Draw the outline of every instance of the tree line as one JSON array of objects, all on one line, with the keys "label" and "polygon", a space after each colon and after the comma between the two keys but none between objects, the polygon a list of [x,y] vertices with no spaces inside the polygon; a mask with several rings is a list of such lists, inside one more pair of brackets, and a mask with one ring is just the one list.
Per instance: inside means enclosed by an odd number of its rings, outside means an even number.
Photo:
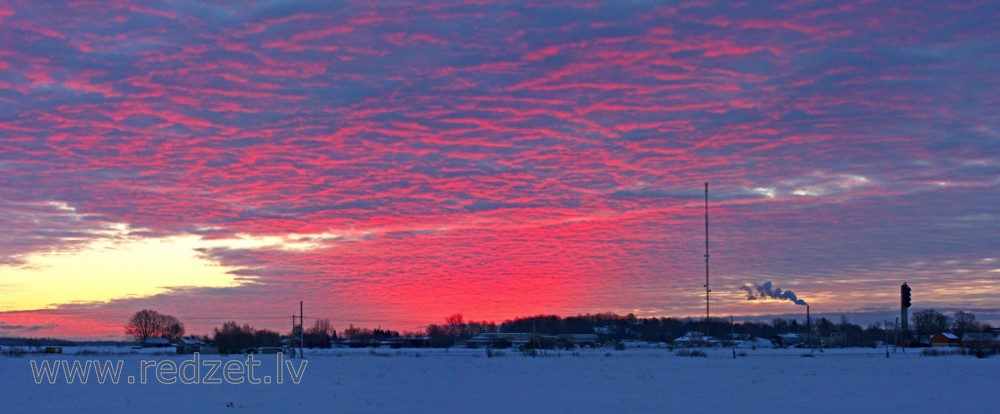
[{"label": "tree line", "polygon": [[[401,335],[398,331],[357,327],[351,325],[338,334],[328,319],[318,319],[302,332],[304,346],[310,348],[330,348],[331,341],[340,340],[346,345],[354,347],[372,346],[393,338],[420,337],[422,346],[449,347],[487,332],[521,332],[552,336],[564,334],[597,334],[601,342],[612,343],[631,340],[669,343],[688,332],[701,332],[728,340],[733,333],[738,336],[770,339],[782,334],[792,333],[837,339],[838,344],[845,346],[873,346],[887,337],[889,327],[877,323],[864,326],[852,323],[843,315],[837,322],[824,317],[815,319],[810,330],[804,322],[795,319],[775,318],[769,321],[746,321],[733,323],[723,318],[708,319],[653,317],[644,318],[631,314],[598,313],[563,317],[556,315],[541,315],[517,318],[499,323],[480,321],[466,321],[460,313],[446,317],[443,324],[431,324],[422,332],[408,332]],[[215,344],[221,353],[240,353],[249,348],[282,346],[282,337],[291,337],[291,332],[283,336],[278,332],[229,321],[214,329],[211,336],[202,336],[202,340]],[[936,333],[950,331],[960,336],[965,333],[987,332],[993,329],[990,325],[977,321],[972,313],[960,311],[948,316],[931,308],[913,312],[911,330],[920,339]],[[175,340],[184,334],[184,325],[174,317],[146,309],[133,314],[124,331],[140,343],[149,338],[167,338]]]}]

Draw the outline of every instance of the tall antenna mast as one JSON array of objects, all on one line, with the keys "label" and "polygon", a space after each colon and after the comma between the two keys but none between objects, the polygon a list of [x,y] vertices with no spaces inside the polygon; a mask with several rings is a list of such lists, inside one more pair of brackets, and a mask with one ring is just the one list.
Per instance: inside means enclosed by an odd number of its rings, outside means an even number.
[{"label": "tall antenna mast", "polygon": [[705,335],[709,334],[708,329],[710,321],[710,298],[709,269],[709,227],[708,204],[708,184],[706,181],[705,186],[705,265],[705,284],[704,284],[706,296],[706,330]]}]

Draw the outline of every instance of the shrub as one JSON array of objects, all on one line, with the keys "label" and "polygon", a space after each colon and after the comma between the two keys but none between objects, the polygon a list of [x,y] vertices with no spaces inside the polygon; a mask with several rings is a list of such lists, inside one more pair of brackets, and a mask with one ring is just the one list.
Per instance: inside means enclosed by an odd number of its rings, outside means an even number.
[{"label": "shrub", "polygon": [[13,347],[9,347],[3,352],[5,356],[15,357],[22,357],[27,353],[23,348],[17,347],[15,347],[11,346]]},{"label": "shrub", "polygon": [[922,356],[932,356],[930,357],[953,355],[958,355],[962,353],[962,351],[954,350],[946,350],[931,348],[924,348],[921,353]]},{"label": "shrub", "polygon": [[696,349],[681,349],[676,352],[677,356],[696,357],[707,357],[707,355],[704,351]]}]

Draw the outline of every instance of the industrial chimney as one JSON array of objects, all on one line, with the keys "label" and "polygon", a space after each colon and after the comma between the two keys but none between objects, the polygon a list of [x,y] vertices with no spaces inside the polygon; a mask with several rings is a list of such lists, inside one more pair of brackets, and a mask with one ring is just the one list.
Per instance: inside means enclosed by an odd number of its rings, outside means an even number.
[{"label": "industrial chimney", "polygon": [[811,340],[811,335],[812,331],[811,324],[810,305],[806,305],[807,309],[806,328],[807,332],[807,336],[806,343],[809,344]]}]

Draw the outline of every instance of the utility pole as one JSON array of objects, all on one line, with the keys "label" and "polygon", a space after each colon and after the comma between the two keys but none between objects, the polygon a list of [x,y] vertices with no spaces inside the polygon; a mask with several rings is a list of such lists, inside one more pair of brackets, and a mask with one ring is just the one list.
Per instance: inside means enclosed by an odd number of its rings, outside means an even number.
[{"label": "utility pole", "polygon": [[[304,344],[304,323],[303,302],[300,300],[300,314],[297,316],[293,314],[291,315],[292,323],[290,350],[293,354],[293,358],[296,351],[296,342],[298,342],[298,355],[301,360],[304,356],[303,352]],[[298,319],[298,323],[296,323],[296,319]]]},{"label": "utility pole", "polygon": [[708,190],[709,186],[708,182],[705,182],[705,256],[705,284],[704,284],[706,296],[706,324],[705,335],[706,337],[710,336],[709,330],[710,324],[710,297],[709,268],[709,226],[708,203]]},{"label": "utility pole", "polygon": [[299,331],[300,359],[304,359],[304,320],[303,305],[303,301],[300,301]]},{"label": "utility pole", "polygon": [[900,320],[897,316],[896,321],[894,327],[895,335],[895,339],[893,349],[893,353],[897,353],[897,347],[899,346],[900,338],[900,324],[899,322]]},{"label": "utility pole", "polygon": [[889,358],[889,328],[888,321],[884,321],[885,341],[885,346],[886,358]]},{"label": "utility pole", "polygon": [[296,323],[296,315],[293,313],[291,316],[292,324],[292,328],[290,337],[289,350],[293,359],[296,355],[296,338],[298,330],[298,326]]},{"label": "utility pole", "polygon": [[731,314],[730,320],[731,318],[731,338],[732,350],[732,354],[733,360],[737,358],[735,347],[736,342],[735,335],[735,331],[734,318]]}]

